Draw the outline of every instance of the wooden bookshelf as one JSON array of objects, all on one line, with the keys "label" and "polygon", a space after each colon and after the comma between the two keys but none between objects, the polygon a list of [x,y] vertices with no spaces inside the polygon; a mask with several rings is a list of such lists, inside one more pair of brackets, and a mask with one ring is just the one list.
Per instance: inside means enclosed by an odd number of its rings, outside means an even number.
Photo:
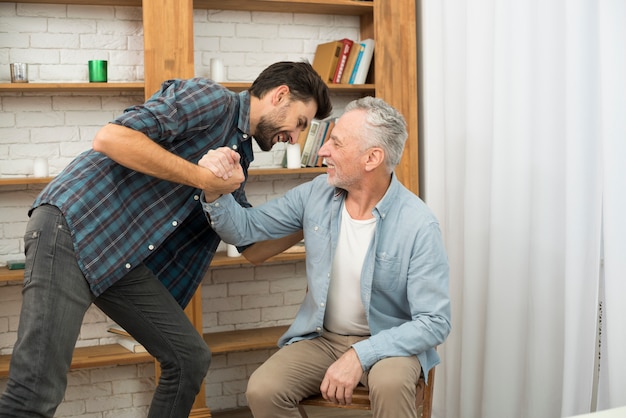
[{"label": "wooden bookshelf", "polygon": [[[189,77],[193,72],[193,8],[222,10],[351,15],[360,17],[360,39],[372,38],[376,40],[374,63],[374,84],[358,85],[330,85],[331,92],[376,95],[399,109],[407,119],[409,136],[401,164],[397,168],[398,177],[411,191],[418,192],[417,127],[417,54],[416,0],[363,1],[347,0],[165,0],[156,3],[139,0],[0,0],[9,3],[30,3],[141,7],[143,15],[145,83],[40,83],[0,84],[0,91],[7,93],[48,93],[65,92],[88,93],[109,92],[150,93],[158,88],[162,80],[173,77],[168,71],[175,71],[174,77]],[[77,349],[72,368],[134,363],[151,361],[148,354],[133,354],[116,345],[97,348],[88,347]],[[273,175],[309,173],[308,169],[258,169],[252,169],[250,175]],[[211,417],[210,411],[206,408],[203,388],[192,413],[193,417]],[[0,185],[23,185],[48,183],[50,179],[0,179]],[[230,258],[218,254],[213,262],[215,266],[246,265],[244,258]],[[20,280],[24,271],[10,271],[0,268],[0,281]],[[202,329],[201,303],[192,309],[194,316],[190,318],[197,328]],[[7,374],[9,356],[0,356],[0,376]],[[238,92],[248,87],[250,83],[223,83],[227,87]],[[294,255],[282,254],[272,258],[277,261],[291,259],[304,259],[304,254]],[[265,331],[255,330],[252,335],[242,338],[257,338]],[[164,61],[172,65],[166,67]]]}]

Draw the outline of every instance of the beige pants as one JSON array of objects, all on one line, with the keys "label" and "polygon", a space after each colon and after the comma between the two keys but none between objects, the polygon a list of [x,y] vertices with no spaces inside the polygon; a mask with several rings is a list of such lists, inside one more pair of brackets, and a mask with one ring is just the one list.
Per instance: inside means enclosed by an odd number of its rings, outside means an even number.
[{"label": "beige pants", "polygon": [[[365,338],[338,335],[326,331],[323,336],[312,340],[304,340],[281,348],[253,373],[249,381],[246,394],[249,406],[255,418],[293,418],[300,417],[297,407],[298,402],[309,395],[319,393],[319,388],[328,367],[355,343]],[[416,418],[415,393],[421,369],[418,359],[414,356],[386,358],[376,363],[361,379],[361,383],[369,388],[374,418]]]}]

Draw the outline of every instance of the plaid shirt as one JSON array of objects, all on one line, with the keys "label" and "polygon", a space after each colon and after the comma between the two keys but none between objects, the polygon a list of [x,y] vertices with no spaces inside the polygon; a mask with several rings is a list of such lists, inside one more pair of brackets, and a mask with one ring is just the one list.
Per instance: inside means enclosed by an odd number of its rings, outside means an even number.
[{"label": "plaid shirt", "polygon": [[[209,227],[199,199],[202,190],[161,180],[129,169],[118,164],[103,154],[90,150],[81,154],[62,171],[37,197],[31,210],[42,204],[54,205],[62,211],[72,232],[77,259],[94,295],[98,296],[132,269],[142,263],[149,267],[183,307],[187,304],[200,283],[214,255],[221,238]],[[237,146],[246,178],[248,166],[253,159],[249,118],[250,92],[233,93],[209,80],[196,78],[189,80],[170,80],[163,83],[162,88],[142,105],[132,107],[112,122],[141,132],[174,154],[195,163],[209,150],[224,146]],[[232,194],[242,206],[249,207],[244,191],[244,184]]]}]

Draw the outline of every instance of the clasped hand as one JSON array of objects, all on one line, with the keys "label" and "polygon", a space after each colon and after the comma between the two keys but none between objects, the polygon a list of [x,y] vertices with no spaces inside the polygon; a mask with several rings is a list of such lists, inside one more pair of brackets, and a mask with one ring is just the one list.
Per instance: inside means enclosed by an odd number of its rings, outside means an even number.
[{"label": "clasped hand", "polygon": [[199,160],[198,165],[209,170],[214,175],[209,178],[208,185],[203,188],[207,201],[211,201],[223,194],[230,193],[238,189],[245,178],[240,162],[240,155],[231,149],[226,147],[222,147],[208,152]]},{"label": "clasped hand", "polygon": [[361,363],[354,349],[352,347],[328,368],[320,386],[320,392],[325,399],[338,404],[347,405],[351,404],[353,391],[358,384],[363,374]]}]

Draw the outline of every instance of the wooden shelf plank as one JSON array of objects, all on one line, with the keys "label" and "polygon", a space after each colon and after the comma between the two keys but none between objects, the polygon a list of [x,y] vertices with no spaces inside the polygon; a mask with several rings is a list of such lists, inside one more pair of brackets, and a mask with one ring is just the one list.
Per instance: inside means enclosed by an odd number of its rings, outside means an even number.
[{"label": "wooden shelf plank", "polygon": [[252,168],[248,171],[250,176],[256,175],[257,176],[279,175],[283,176],[285,175],[304,174],[321,174],[326,173],[326,167],[311,167],[290,169],[279,167],[277,168]]},{"label": "wooden shelf plank", "polygon": [[[215,255],[211,263],[211,267],[218,267],[235,266],[245,264],[251,264],[243,256],[233,257],[228,257],[225,252],[217,252]],[[264,264],[270,263],[293,262],[305,260],[305,254],[304,250],[300,252],[285,252],[272,257],[265,261]]]},{"label": "wooden shelf plank", "polygon": [[280,336],[287,330],[288,326],[277,326],[275,327],[269,327],[253,329],[239,330],[211,333],[204,334],[204,340],[214,354],[221,354],[233,352],[277,348],[277,342]]},{"label": "wooden shelf plank", "polygon": [[17,185],[42,184],[46,184],[50,182],[54,177],[16,177],[14,178],[0,178],[0,186]]},{"label": "wooden shelf plank", "polygon": [[[328,84],[329,90],[335,93],[349,93],[368,94],[372,95],[375,94],[375,88],[374,84]],[[251,86],[251,82],[223,82],[222,85],[232,91],[239,92],[247,89]]]},{"label": "wooden shelf plank", "polygon": [[[15,93],[34,92],[32,93],[69,92],[84,92],[88,93],[109,92],[129,92],[144,93],[145,88],[144,83],[140,82],[132,83],[83,83],[77,82],[59,83],[0,83],[0,92],[5,93],[11,92]],[[376,87],[372,84],[363,84],[359,85],[351,84],[329,84],[328,86],[331,91],[338,93],[347,93],[374,94]],[[223,86],[233,91],[238,92],[248,89],[252,84],[249,82],[223,82]]]},{"label": "wooden shelf plank", "polygon": [[203,9],[234,10],[277,12],[307,13],[318,14],[362,15],[373,13],[373,1],[345,0],[226,0],[194,0],[194,8]]},{"label": "wooden shelf plank", "polygon": [[11,270],[5,266],[0,268],[0,282],[22,281],[24,277],[24,269]]},{"label": "wooden shelf plank", "polygon": [[[217,252],[211,263],[211,267],[224,267],[250,264],[243,256],[233,257],[228,257],[225,252]],[[270,263],[295,262],[305,260],[305,254],[304,250],[299,252],[285,252],[272,257],[265,261],[265,263]],[[10,270],[5,266],[0,268],[0,283],[5,282],[19,281],[23,280],[24,274],[24,269],[14,270]]]},{"label": "wooden shelf plank", "polygon": [[0,83],[0,92],[72,92],[135,92],[144,94],[144,85],[142,82],[132,83],[86,83],[78,82],[62,83]]},{"label": "wooden shelf plank", "polygon": [[[326,172],[326,167],[312,167],[292,169],[288,169],[280,167],[276,167],[274,168],[252,168],[248,171],[250,176],[285,175],[308,174],[321,174]],[[0,178],[0,186],[20,185],[41,184],[47,184],[55,177],[9,177],[7,178]]]},{"label": "wooden shelf plank", "polygon": [[0,3],[6,2],[23,3],[56,4],[54,5],[61,4],[85,5],[102,6],[128,6],[141,7],[143,1],[139,0],[0,0]]},{"label": "wooden shelf plank", "polygon": [[[222,354],[234,352],[276,348],[279,337],[287,330],[288,326],[276,326],[253,329],[228,331],[204,334],[204,340],[214,354]],[[76,348],[72,359],[71,370],[86,368],[118,365],[147,363],[154,360],[149,353],[133,353],[118,344],[105,345]],[[0,378],[8,376],[11,355],[0,355]]]},{"label": "wooden shelf plank", "polygon": [[[194,8],[203,9],[258,11],[327,14],[360,15],[373,13],[373,1],[345,0],[226,0],[193,0]],[[123,6],[142,7],[142,0],[0,0],[0,2],[55,4],[90,5],[97,6]]]},{"label": "wooden shelf plank", "polygon": [[[104,345],[87,347],[80,347],[75,349],[71,367],[72,370],[76,369],[94,367],[128,364],[136,364],[154,361],[149,353],[133,353],[120,345],[116,344],[109,344]],[[0,377],[4,377],[8,376],[9,367],[11,355],[0,355]]]}]

